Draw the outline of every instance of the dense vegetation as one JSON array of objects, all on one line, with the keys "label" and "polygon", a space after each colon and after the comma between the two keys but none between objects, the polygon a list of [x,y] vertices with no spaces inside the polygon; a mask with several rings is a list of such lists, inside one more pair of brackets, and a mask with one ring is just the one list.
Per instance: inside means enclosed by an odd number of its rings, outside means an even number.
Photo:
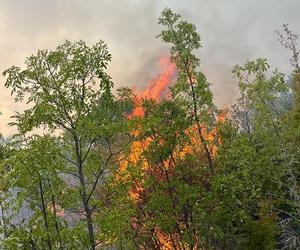
[{"label": "dense vegetation", "polygon": [[[145,98],[139,101],[133,91],[128,88],[114,90],[112,78],[105,72],[111,57],[103,40],[90,47],[84,41],[72,42],[67,41],[53,50],[42,50],[26,59],[24,69],[13,66],[3,73],[6,78],[5,86],[11,90],[16,102],[23,102],[27,104],[25,111],[16,114],[11,125],[18,127],[18,133],[9,139],[1,138],[0,163],[1,249],[210,249],[300,249],[300,72],[297,39],[286,24],[278,40],[292,52],[291,63],[293,70],[289,77],[270,67],[266,59],[259,59],[235,66],[233,72],[240,91],[240,97],[235,105],[225,110],[220,110],[214,105],[212,92],[204,74],[199,70],[200,60],[197,56],[201,41],[194,25],[184,20],[169,9],[164,9],[158,23],[164,27],[158,37],[164,42],[170,44],[170,56],[177,69],[177,81],[170,89],[170,95],[161,101]],[[143,116],[131,115],[136,108],[143,108]]]}]

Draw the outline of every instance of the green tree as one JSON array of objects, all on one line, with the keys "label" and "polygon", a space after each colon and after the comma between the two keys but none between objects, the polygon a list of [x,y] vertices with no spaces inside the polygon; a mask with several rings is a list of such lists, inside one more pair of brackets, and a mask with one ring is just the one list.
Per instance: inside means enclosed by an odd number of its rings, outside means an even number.
[{"label": "green tree", "polygon": [[287,192],[285,205],[280,207],[281,209],[281,218],[280,225],[282,232],[281,242],[284,248],[299,248],[300,244],[300,238],[299,234],[300,226],[300,191],[299,174],[300,150],[299,152],[300,144],[300,128],[299,124],[300,118],[300,71],[299,54],[300,54],[297,42],[298,42],[298,36],[290,30],[288,24],[283,24],[283,32],[277,32],[279,36],[279,41],[283,47],[291,52],[290,64],[291,64],[293,71],[291,75],[292,85],[293,109],[285,118],[286,124],[284,135],[286,161],[285,161],[288,166],[288,173],[286,177],[286,188]]},{"label": "green tree", "polygon": [[[164,9],[158,22],[166,28],[159,36],[164,41],[172,44],[171,51],[171,61],[176,64],[178,76],[175,86],[171,88],[171,98],[158,103],[153,100],[144,100],[143,105],[145,116],[141,118],[135,118],[129,121],[133,130],[132,135],[133,139],[130,150],[124,156],[126,164],[122,171],[115,174],[118,178],[118,182],[109,186],[109,193],[113,193],[103,211],[102,221],[104,238],[109,238],[112,234],[114,243],[124,247],[132,246],[136,248],[155,249],[191,249],[210,246],[205,241],[210,232],[207,215],[212,208],[207,199],[210,188],[210,180],[215,171],[214,154],[214,147],[218,144],[214,114],[215,109],[212,100],[212,94],[205,76],[199,70],[200,60],[193,54],[200,46],[200,38],[194,25],[182,20],[179,15],[174,13],[169,9]],[[214,134],[215,138],[211,141],[207,138],[209,134]]]},{"label": "green tree", "polygon": [[7,237],[8,223],[8,218],[6,209],[5,204],[5,202],[8,196],[8,180],[7,173],[8,171],[7,166],[5,163],[6,160],[9,156],[9,151],[1,134],[0,135],[0,201],[1,223],[0,232],[3,236],[3,240]]},{"label": "green tree", "polygon": [[223,247],[238,248],[274,249],[277,243],[276,239],[279,235],[278,220],[278,209],[285,195],[285,178],[289,171],[286,142],[284,133],[286,126],[285,116],[288,111],[281,101],[281,96],[289,91],[288,86],[284,79],[284,75],[276,70],[269,72],[270,67],[265,59],[258,59],[254,61],[248,61],[244,64],[234,67],[233,72],[238,80],[241,96],[237,103],[232,110],[232,119],[224,124],[221,133],[222,142],[219,148],[217,158],[217,173],[213,182],[213,196],[216,200],[216,212],[212,219],[219,231],[217,235],[223,240]]},{"label": "green tree", "polygon": [[13,125],[17,125],[20,133],[34,132],[36,128],[41,128],[51,133],[60,133],[58,138],[63,149],[60,155],[65,161],[66,167],[65,174],[76,183],[65,206],[71,206],[73,211],[77,211],[84,215],[89,241],[89,249],[95,249],[97,244],[95,237],[97,229],[94,224],[93,213],[97,210],[98,198],[96,194],[99,182],[107,175],[112,163],[120,152],[120,146],[124,140],[121,135],[125,128],[123,121],[126,117],[126,106],[121,97],[116,101],[111,93],[112,83],[111,79],[105,72],[111,57],[103,40],[90,47],[82,40],[74,43],[67,41],[53,50],[39,50],[37,54],[29,57],[25,62],[26,67],[23,71],[18,67],[13,66],[2,73],[7,77],[5,86],[11,89],[16,101],[24,101],[31,106],[22,113],[17,113],[15,117],[16,121]]},{"label": "green tree", "polygon": [[[31,138],[27,138],[26,141],[19,142],[18,148],[13,149],[13,152],[6,162],[9,167],[8,176],[11,196],[7,202],[11,210],[12,221],[10,227],[10,232],[5,242],[6,249],[13,249],[20,244],[24,246],[29,245],[33,248],[63,249],[64,245],[62,240],[61,231],[63,221],[57,216],[56,211],[61,198],[64,187],[63,181],[59,176],[63,171],[63,165],[59,156],[59,148],[54,139],[48,136],[41,137],[35,135]],[[18,219],[20,211],[23,211],[28,210],[29,216],[25,218]],[[13,230],[16,226],[20,230]]]},{"label": "green tree", "polygon": [[176,83],[172,90],[173,98],[185,105],[189,119],[193,119],[196,125],[199,136],[207,158],[208,166],[212,174],[214,173],[214,164],[212,155],[207,142],[204,137],[202,130],[203,124],[210,130],[214,125],[213,113],[214,109],[212,100],[213,96],[206,78],[204,74],[199,69],[200,59],[193,53],[202,46],[199,34],[197,32],[195,25],[181,19],[181,15],[171,12],[173,11],[167,8],[162,12],[158,23],[164,26],[166,30],[162,30],[159,36],[164,42],[171,44],[171,61],[175,63],[178,71],[178,78]]}]

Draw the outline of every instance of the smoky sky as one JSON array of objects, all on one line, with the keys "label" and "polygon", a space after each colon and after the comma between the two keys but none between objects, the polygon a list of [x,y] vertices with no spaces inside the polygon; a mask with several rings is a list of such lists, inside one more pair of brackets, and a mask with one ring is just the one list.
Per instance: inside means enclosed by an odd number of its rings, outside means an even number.
[{"label": "smoky sky", "polygon": [[[300,0],[210,0],[186,0],[182,1],[168,0],[161,1],[151,0],[124,0],[118,1],[104,0],[0,0],[0,72],[13,65],[22,66],[26,57],[34,53],[39,49],[53,49],[65,40],[77,40],[82,39],[91,45],[100,39],[106,42],[113,57],[109,70],[117,87],[124,86],[134,86],[142,88],[159,73],[158,63],[159,57],[168,53],[168,46],[155,37],[159,33],[161,28],[157,23],[157,19],[164,8],[169,7],[186,19],[195,24],[201,36],[203,47],[196,53],[201,59],[201,67],[210,82],[218,105],[229,105],[233,103],[237,95],[236,84],[231,75],[231,70],[234,65],[242,63],[249,59],[264,57],[268,59],[271,65],[288,74],[290,70],[288,58],[290,54],[282,48],[277,41],[276,29],[280,31],[282,23],[289,23],[290,27],[295,33],[300,34]],[[14,104],[9,90],[4,88],[4,78],[0,76],[0,110],[2,114],[0,118],[0,132],[7,136],[14,130],[8,127],[9,117],[16,111],[24,108],[23,104]]]}]

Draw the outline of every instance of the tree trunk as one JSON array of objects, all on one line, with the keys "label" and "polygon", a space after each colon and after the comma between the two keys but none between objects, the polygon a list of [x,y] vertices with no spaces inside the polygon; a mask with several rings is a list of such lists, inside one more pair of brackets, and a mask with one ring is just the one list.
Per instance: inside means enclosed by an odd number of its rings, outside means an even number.
[{"label": "tree trunk", "polygon": [[56,210],[55,199],[53,195],[51,197],[52,201],[53,211],[55,223],[55,226],[59,241],[59,246],[61,247],[58,247],[62,250],[63,249],[62,245],[61,234],[60,236],[59,226],[57,220],[57,214]]},{"label": "tree trunk", "polygon": [[41,200],[42,206],[42,210],[44,221],[45,228],[48,235],[47,236],[47,242],[49,250],[52,250],[52,246],[49,233],[48,219],[47,218],[46,207],[44,199],[43,187],[42,184],[41,179],[39,179],[39,185]]},{"label": "tree trunk", "polygon": [[185,64],[185,69],[188,76],[189,82],[192,92],[193,106],[194,118],[197,126],[197,130],[201,140],[203,146],[206,154],[210,170],[212,175],[214,174],[214,165],[213,160],[211,156],[211,154],[204,138],[202,134],[199,116],[198,113],[197,101],[195,91],[193,84],[194,84],[192,78],[191,73],[188,68],[187,64]]},{"label": "tree trunk", "polygon": [[87,226],[89,237],[90,245],[89,249],[91,250],[95,250],[95,246],[96,246],[95,242],[92,215],[92,211],[89,205],[89,203],[86,186],[83,170],[81,155],[81,148],[80,143],[78,137],[74,134],[74,138],[77,162],[79,178],[81,187],[80,188],[80,194],[84,208],[86,218]]},{"label": "tree trunk", "polygon": [[5,216],[2,202],[0,199],[1,214],[2,216],[2,221],[4,232],[4,238],[8,237],[7,236],[7,229]]}]

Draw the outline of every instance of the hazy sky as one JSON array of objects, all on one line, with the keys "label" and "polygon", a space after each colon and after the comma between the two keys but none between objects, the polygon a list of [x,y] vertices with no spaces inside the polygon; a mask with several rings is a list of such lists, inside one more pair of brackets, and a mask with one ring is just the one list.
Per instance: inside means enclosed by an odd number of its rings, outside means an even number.
[{"label": "hazy sky", "polygon": [[[83,39],[91,44],[102,38],[107,43],[113,56],[113,60],[109,69],[116,86],[143,86],[158,73],[158,58],[167,52],[168,47],[155,37],[160,31],[157,21],[159,14],[164,7],[169,7],[191,21],[196,24],[202,39],[203,47],[198,53],[202,60],[202,68],[212,85],[216,101],[220,105],[229,104],[234,101],[236,94],[235,83],[231,78],[231,67],[238,63],[242,63],[247,59],[253,59],[259,57],[267,57],[271,63],[285,73],[289,72],[288,60],[289,54],[281,48],[277,41],[275,30],[281,30],[281,23],[288,23],[295,33],[300,34],[300,0],[172,0],[122,0],[118,1],[106,0],[0,0],[0,71],[2,72],[10,66],[15,65],[22,66],[25,58],[39,49],[48,48],[54,48],[66,39],[71,40]],[[13,130],[6,125],[14,111],[19,109],[23,106],[14,104],[8,90],[3,87],[4,79],[0,76],[0,110],[3,114],[0,118],[0,132],[7,136]]]}]

